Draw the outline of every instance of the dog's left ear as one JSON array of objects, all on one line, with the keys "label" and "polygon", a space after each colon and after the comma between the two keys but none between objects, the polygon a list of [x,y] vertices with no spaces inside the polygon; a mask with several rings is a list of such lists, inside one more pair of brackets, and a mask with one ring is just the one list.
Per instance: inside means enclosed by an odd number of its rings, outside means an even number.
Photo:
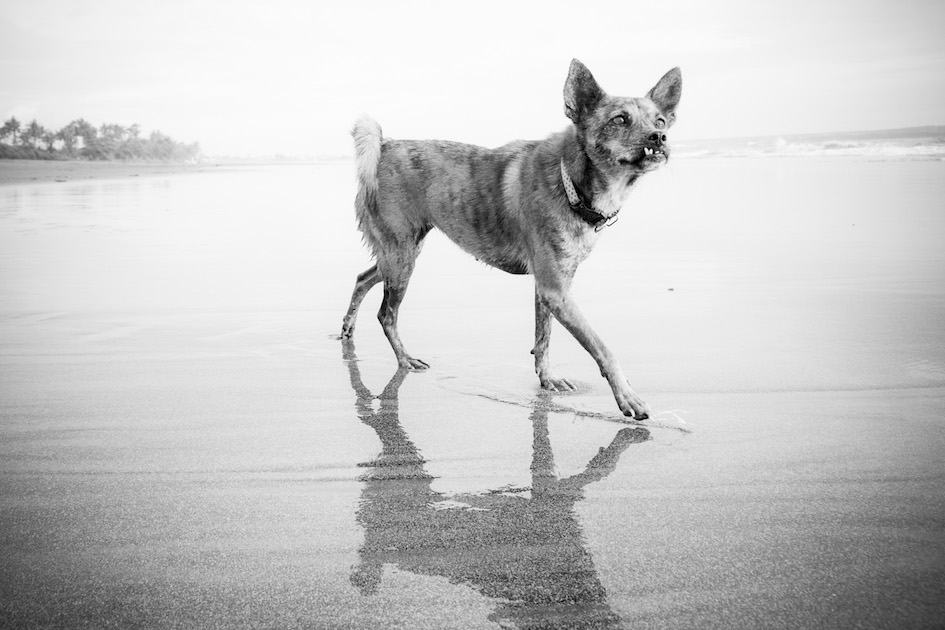
[{"label": "dog's left ear", "polygon": [[577,59],[573,59],[570,66],[569,73],[564,89],[564,108],[566,116],[577,124],[586,114],[594,109],[603,97],[604,93],[587,67]]},{"label": "dog's left ear", "polygon": [[676,67],[667,72],[653,88],[649,91],[647,95],[667,116],[673,114],[679,102],[681,95],[682,81],[680,68]]}]

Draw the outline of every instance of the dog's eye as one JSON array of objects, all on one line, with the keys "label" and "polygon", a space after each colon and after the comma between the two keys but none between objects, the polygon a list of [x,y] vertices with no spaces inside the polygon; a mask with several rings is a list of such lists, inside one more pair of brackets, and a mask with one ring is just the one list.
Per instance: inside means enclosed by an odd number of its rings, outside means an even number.
[{"label": "dog's eye", "polygon": [[662,118],[658,118],[655,123],[657,129],[661,129],[665,127],[666,121]]},{"label": "dog's eye", "polygon": [[617,125],[625,125],[629,123],[629,118],[624,115],[618,115],[613,118],[611,122]]}]

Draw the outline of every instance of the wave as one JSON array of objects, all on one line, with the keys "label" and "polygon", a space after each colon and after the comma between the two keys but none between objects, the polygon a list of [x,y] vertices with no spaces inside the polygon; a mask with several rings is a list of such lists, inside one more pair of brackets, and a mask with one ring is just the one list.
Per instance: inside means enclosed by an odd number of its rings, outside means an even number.
[{"label": "wave", "polygon": [[848,132],[832,134],[816,134],[694,141],[676,144],[674,154],[679,157],[725,157],[730,158],[753,157],[861,157],[884,160],[945,160],[945,127],[923,127],[909,129],[862,132]]}]

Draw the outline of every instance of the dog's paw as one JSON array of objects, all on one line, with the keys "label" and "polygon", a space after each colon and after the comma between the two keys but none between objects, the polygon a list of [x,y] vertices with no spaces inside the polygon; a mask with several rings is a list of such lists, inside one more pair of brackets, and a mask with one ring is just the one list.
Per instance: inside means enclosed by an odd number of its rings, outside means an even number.
[{"label": "dog's paw", "polygon": [[576,386],[566,379],[558,378],[554,376],[546,376],[544,377],[540,377],[540,382],[543,389],[553,392],[572,392],[577,390]]},{"label": "dog's paw", "polygon": [[424,361],[407,356],[403,356],[398,362],[400,366],[412,371],[423,371],[429,369],[431,366]]},{"label": "dog's paw", "polygon": [[626,391],[615,392],[615,397],[619,408],[624,415],[639,421],[649,418],[650,412],[649,406],[630,388],[628,383]]}]

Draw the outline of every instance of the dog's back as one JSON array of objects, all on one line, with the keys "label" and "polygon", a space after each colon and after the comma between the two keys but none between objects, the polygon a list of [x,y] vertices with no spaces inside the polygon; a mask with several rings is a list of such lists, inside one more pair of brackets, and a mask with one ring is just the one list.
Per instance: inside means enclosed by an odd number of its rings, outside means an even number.
[{"label": "dog's back", "polygon": [[403,245],[418,243],[432,227],[438,228],[461,247],[483,262],[508,272],[519,274],[528,272],[526,233],[522,226],[525,211],[520,201],[520,170],[538,142],[516,141],[495,149],[449,141],[384,139],[376,122],[363,117],[356,124],[352,133],[355,140],[359,191],[356,206],[360,227],[368,243],[376,253],[392,244]]}]

